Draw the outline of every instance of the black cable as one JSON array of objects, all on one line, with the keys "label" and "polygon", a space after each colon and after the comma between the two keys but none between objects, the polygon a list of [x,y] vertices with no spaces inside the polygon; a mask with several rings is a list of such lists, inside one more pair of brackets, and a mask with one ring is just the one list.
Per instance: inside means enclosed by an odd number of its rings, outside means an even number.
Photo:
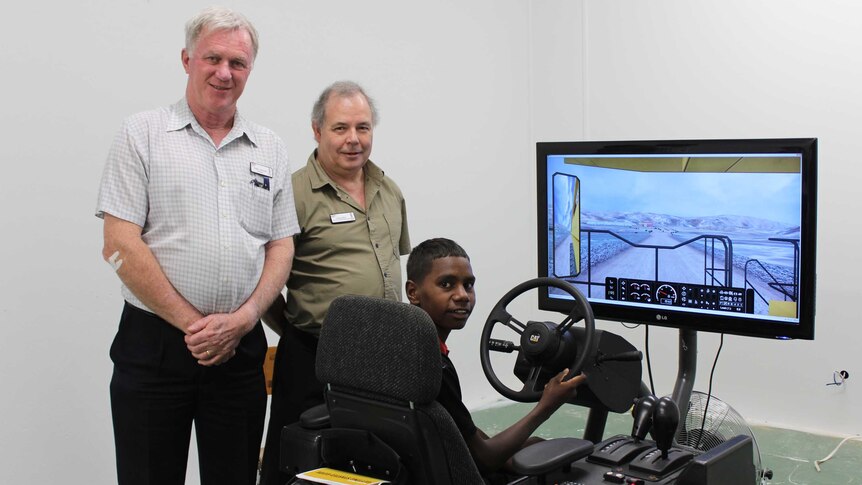
[{"label": "black cable", "polygon": [[723,346],[724,335],[723,332],[720,336],[720,344],[717,350],[710,374],[708,388],[706,404],[704,405],[703,416],[697,443],[694,448],[698,450],[704,433],[705,424],[709,403],[711,398],[714,374],[719,356]]},{"label": "black cable", "polygon": [[649,325],[644,325],[645,331],[645,350],[647,366],[651,393],[655,396],[654,384],[651,366],[651,363],[649,347]]}]

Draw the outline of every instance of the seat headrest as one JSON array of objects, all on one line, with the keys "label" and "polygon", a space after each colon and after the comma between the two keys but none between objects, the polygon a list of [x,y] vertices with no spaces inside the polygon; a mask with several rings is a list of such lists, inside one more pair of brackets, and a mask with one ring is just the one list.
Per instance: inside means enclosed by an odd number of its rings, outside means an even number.
[{"label": "seat headrest", "polygon": [[431,318],[420,308],[404,303],[363,296],[347,295],[336,298],[330,306],[321,329],[316,359],[317,380],[337,386],[385,396],[393,399],[421,404],[436,400],[441,380],[441,360],[438,336]]}]

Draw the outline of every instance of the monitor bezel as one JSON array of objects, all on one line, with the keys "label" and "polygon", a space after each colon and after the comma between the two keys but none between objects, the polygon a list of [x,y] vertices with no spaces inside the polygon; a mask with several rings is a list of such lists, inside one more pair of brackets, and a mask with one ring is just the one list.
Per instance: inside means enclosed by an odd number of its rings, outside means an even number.
[{"label": "monitor bezel", "polygon": [[[813,340],[815,325],[816,275],[817,175],[817,138],[761,138],[750,139],[659,140],[540,142],[536,144],[537,164],[538,276],[548,277],[548,188],[547,158],[556,155],[625,155],[735,154],[744,153],[784,153],[801,155],[802,190],[801,195],[799,323],[795,324],[736,316],[730,318],[717,315],[696,314],[669,308],[660,310],[618,305],[590,301],[596,319],[728,334],[768,338]],[[571,302],[549,297],[548,288],[539,288],[538,309],[567,313],[571,310]]]}]

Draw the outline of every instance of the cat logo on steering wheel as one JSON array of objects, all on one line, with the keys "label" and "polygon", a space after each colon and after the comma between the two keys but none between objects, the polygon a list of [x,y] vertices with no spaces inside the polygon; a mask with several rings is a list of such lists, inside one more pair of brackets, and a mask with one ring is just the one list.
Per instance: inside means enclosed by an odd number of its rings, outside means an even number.
[{"label": "cat logo on steering wheel", "polygon": [[529,339],[531,343],[537,343],[540,341],[541,337],[541,335],[537,333],[530,335]]}]

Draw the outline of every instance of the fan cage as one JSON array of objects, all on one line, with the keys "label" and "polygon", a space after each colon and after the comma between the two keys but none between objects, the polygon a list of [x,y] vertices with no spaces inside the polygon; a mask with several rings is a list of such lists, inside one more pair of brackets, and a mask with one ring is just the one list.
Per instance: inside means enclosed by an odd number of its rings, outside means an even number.
[{"label": "fan cage", "polygon": [[753,462],[758,479],[762,478],[762,467],[760,451],[755,436],[743,417],[729,405],[716,397],[694,390],[690,398],[685,419],[675,438],[676,444],[680,447],[696,454],[700,454],[713,448],[738,435],[744,435],[751,437],[753,448]]}]

